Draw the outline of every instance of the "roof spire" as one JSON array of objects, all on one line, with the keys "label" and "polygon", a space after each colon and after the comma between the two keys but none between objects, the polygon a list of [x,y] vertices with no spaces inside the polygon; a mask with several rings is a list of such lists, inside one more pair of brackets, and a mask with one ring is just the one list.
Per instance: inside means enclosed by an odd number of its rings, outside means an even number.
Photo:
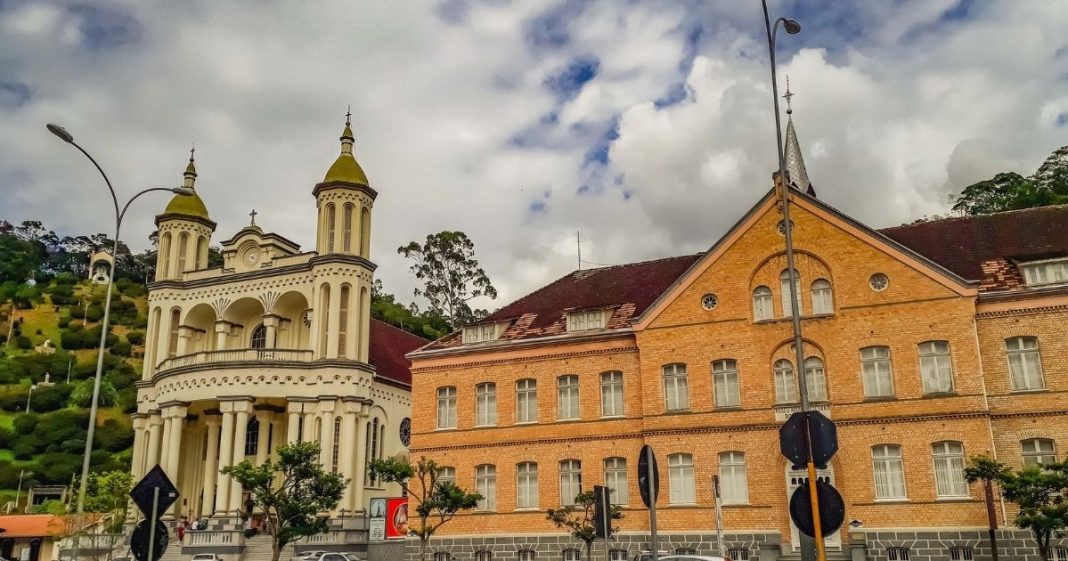
[{"label": "roof spire", "polygon": [[782,96],[787,102],[787,107],[788,120],[784,153],[785,164],[791,186],[814,197],[815,193],[807,173],[792,117],[791,99],[795,95],[790,91],[789,79],[787,75],[787,92]]},{"label": "roof spire", "polygon": [[195,143],[191,144],[189,162],[184,172],[184,181],[183,186],[192,189],[195,187],[195,179],[197,176],[195,165]]},{"label": "roof spire", "polygon": [[368,183],[366,176],[355,159],[353,151],[354,137],[351,128],[351,105],[346,114],[345,126],[340,138],[341,144],[341,151],[339,157],[327,172],[324,182],[339,181],[367,185]]},{"label": "roof spire", "polygon": [[786,111],[788,115],[792,114],[791,100],[794,94],[790,90],[789,77],[787,74],[786,79],[786,93],[782,97],[786,100],[787,104],[787,111]]}]

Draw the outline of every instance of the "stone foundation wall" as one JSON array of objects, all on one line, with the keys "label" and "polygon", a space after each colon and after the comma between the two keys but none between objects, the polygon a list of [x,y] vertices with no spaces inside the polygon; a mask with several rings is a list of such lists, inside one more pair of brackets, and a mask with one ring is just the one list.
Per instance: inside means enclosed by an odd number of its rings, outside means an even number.
[{"label": "stone foundation wall", "polygon": [[[854,560],[885,561],[888,557],[888,548],[908,548],[910,561],[950,561],[952,547],[971,548],[973,561],[993,561],[988,532],[984,530],[962,531],[933,530],[925,531],[862,530],[851,530],[849,536]],[[1041,561],[1036,543],[1029,532],[1015,529],[1004,529],[997,532],[999,561]],[[1054,538],[1051,542],[1052,547],[1068,547],[1068,538]]]}]

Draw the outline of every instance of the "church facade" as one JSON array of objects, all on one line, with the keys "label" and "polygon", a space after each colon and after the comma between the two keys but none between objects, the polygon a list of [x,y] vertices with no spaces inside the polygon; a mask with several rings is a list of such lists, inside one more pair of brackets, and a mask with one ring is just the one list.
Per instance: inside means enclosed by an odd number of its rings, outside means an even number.
[{"label": "church facade", "polygon": [[376,195],[353,154],[353,136],[346,122],[338,159],[311,192],[315,200],[316,250],[301,252],[297,244],[280,235],[265,231],[254,222],[221,243],[223,265],[208,267],[208,250],[216,227],[196,189],[197,174],[192,156],[185,172],[185,186],[194,189],[194,196],[176,196],[157,218],[159,249],[155,281],[149,286],[149,318],[143,374],[139,382],[132,469],[136,480],[158,463],[179,489],[181,496],[166,517],[200,522],[187,534],[182,553],[204,552],[238,554],[245,550],[244,528],[261,524],[259,513],[249,510],[242,488],[219,470],[245,460],[262,464],[287,442],[314,441],[321,445],[323,466],[351,480],[337,509],[330,513],[331,531],[304,543],[307,548],[357,552],[367,550],[367,505],[372,497],[397,496],[399,489],[371,479],[366,471],[369,460],[407,452],[410,410],[410,370],[405,354],[427,342],[370,317],[371,290],[375,265],[370,258],[371,215]]},{"label": "church facade", "polygon": [[[963,469],[969,457],[986,453],[1016,468],[1064,456],[1068,441],[1068,205],[931,221],[876,231],[814,197],[793,134],[791,176],[805,180],[789,189],[799,284],[788,283],[779,188],[768,192],[704,253],[572,272],[453,334],[412,353],[414,415],[411,455],[431,458],[444,467],[444,476],[484,497],[475,510],[459,514],[430,541],[435,561],[578,560],[584,546],[547,522],[544,510],[575,502],[575,494],[605,484],[624,513],[616,536],[603,546],[610,561],[627,561],[650,548],[649,519],[636,483],[639,450],[648,443],[657,455],[661,477],[658,511],[659,550],[671,553],[717,554],[714,477],[718,481],[725,537],[722,549],[732,559],[798,559],[801,538],[788,513],[789,496],[808,476],[779,455],[778,428],[799,407],[797,370],[804,367],[813,404],[837,423],[840,451],[818,477],[834,484],[845,498],[846,525],[827,539],[830,559],[911,560],[991,559],[983,489],[964,480]],[[1039,558],[1028,533],[1012,529],[1013,506],[999,500],[994,509],[1001,529],[1001,559],[1032,560]],[[789,296],[792,290],[800,296],[804,364],[795,364]],[[1057,555],[1068,555],[1068,542],[1056,537]]]}]

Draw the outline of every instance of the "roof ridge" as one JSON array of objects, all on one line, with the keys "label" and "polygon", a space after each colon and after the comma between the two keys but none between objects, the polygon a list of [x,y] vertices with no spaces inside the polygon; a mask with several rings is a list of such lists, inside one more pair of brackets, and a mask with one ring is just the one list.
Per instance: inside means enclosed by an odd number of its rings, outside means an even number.
[{"label": "roof ridge", "polygon": [[415,334],[393,325],[385,321],[375,318],[370,318],[370,321],[375,322],[399,332],[420,340],[429,342],[429,340]]},{"label": "roof ridge", "polygon": [[670,260],[699,256],[705,253],[703,250],[695,253],[664,257],[642,261],[610,265],[588,269],[579,269],[573,270],[564,277],[572,275],[576,273],[582,273],[594,271],[599,271],[611,269],[649,264]]},{"label": "roof ridge", "polygon": [[878,229],[884,231],[936,223],[942,223],[956,221],[976,220],[996,218],[1009,214],[1013,214],[1029,212],[1035,212],[1053,209],[1063,209],[1068,210],[1068,204],[1057,204],[1053,205],[1047,205],[1017,209],[1013,209],[990,213],[974,215],[956,216],[948,216],[921,222],[914,222],[901,224]]}]

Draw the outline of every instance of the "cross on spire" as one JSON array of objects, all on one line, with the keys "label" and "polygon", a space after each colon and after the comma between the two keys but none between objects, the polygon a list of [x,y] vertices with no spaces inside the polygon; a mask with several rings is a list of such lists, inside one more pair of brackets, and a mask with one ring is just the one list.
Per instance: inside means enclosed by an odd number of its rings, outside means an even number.
[{"label": "cross on spire", "polygon": [[190,156],[189,161],[192,162],[194,161],[195,146],[195,142],[193,142],[192,144],[191,142]]},{"label": "cross on spire", "polygon": [[346,118],[346,124],[347,126],[351,124],[351,104],[349,104],[347,109]]},{"label": "cross on spire", "polygon": [[787,114],[792,114],[791,100],[794,95],[790,89],[789,81],[789,77],[787,74],[786,79],[787,84],[786,93],[782,97],[786,100],[787,104]]},{"label": "cross on spire", "polygon": [[256,225],[255,221],[255,217],[259,213],[254,209],[253,208],[249,214],[251,218],[251,226],[255,226]]}]

